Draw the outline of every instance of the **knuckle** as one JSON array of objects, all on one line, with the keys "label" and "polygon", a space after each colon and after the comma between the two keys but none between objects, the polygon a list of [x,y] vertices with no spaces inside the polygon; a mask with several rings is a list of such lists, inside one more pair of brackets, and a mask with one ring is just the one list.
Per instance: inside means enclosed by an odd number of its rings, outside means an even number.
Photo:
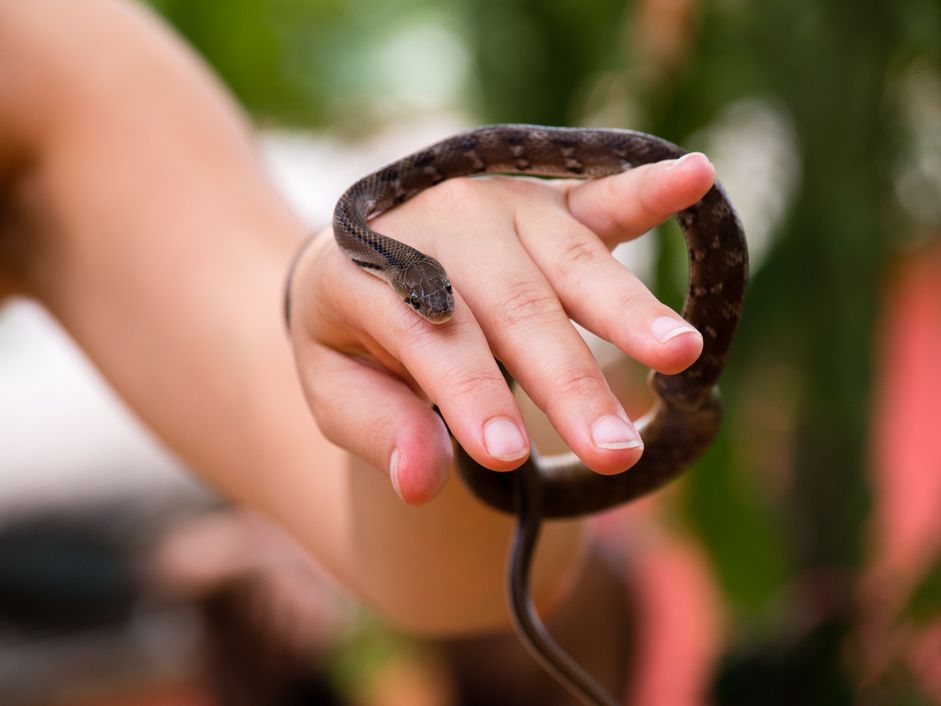
[{"label": "knuckle", "polygon": [[619,307],[618,311],[633,312],[650,307],[656,303],[655,298],[641,286],[637,287],[632,287],[621,293],[617,299]]},{"label": "knuckle", "polygon": [[606,385],[599,371],[590,368],[583,365],[578,365],[562,369],[554,376],[553,385],[558,399],[563,400],[572,396],[579,396],[596,393],[606,389]]},{"label": "knuckle", "polygon": [[557,273],[564,278],[570,278],[581,269],[599,262],[603,253],[599,249],[599,244],[584,239],[572,239],[564,245],[557,264]]},{"label": "knuckle", "polygon": [[457,177],[444,180],[426,193],[440,200],[441,205],[448,210],[465,209],[478,202],[481,192],[481,185],[474,179],[467,177]]},{"label": "knuckle", "polygon": [[505,383],[500,376],[490,373],[484,372],[463,366],[454,365],[444,370],[442,376],[443,389],[447,391],[448,395],[453,398],[481,398],[492,399],[497,394],[501,385],[505,387]]},{"label": "knuckle", "polygon": [[516,326],[522,324],[539,325],[556,318],[562,313],[562,308],[555,294],[542,283],[530,281],[521,281],[510,286],[499,308],[497,318],[504,326]]},{"label": "knuckle", "polygon": [[417,346],[424,348],[436,346],[438,342],[434,329],[434,325],[430,323],[408,306],[400,302],[392,302],[392,306],[386,313],[386,326],[388,331],[394,332],[391,341],[399,352],[404,345]]}]

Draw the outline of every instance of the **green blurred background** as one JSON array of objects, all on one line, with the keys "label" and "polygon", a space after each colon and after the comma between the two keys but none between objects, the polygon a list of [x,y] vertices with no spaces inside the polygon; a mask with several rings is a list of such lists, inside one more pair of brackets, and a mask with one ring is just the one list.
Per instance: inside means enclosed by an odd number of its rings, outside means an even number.
[{"label": "green blurred background", "polygon": [[[874,359],[884,283],[900,252],[927,251],[941,226],[941,4],[936,0],[876,2],[853,0],[660,0],[446,0],[233,0],[223,3],[153,0],[151,4],[197,48],[261,125],[317,130],[348,140],[432,114],[458,114],[468,122],[520,122],[627,127],[652,132],[711,155],[740,207],[752,242],[754,266],[746,313],[723,387],[728,416],[716,446],[671,499],[670,516],[679,530],[704,547],[733,623],[725,657],[717,667],[712,690],[715,703],[928,703],[901,660],[864,684],[846,651],[859,622],[855,599],[858,574],[866,558]],[[686,280],[680,239],[656,237],[652,286],[664,300],[678,306]],[[929,572],[898,620],[930,621],[941,599],[939,571]],[[798,585],[820,574],[828,576],[828,607],[814,622],[799,619],[811,609]]]}]

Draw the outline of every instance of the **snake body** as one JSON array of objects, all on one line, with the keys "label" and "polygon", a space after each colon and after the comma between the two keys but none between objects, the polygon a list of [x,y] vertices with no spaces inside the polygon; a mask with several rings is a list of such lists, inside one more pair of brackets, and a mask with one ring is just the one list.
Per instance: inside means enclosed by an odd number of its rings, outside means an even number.
[{"label": "snake body", "polygon": [[[646,449],[638,464],[622,475],[604,476],[589,471],[573,453],[543,458],[534,450],[529,460],[513,474],[495,473],[480,466],[458,446],[458,465],[464,481],[478,497],[495,508],[519,515],[519,525],[508,571],[511,610],[522,639],[545,667],[588,704],[617,704],[549,638],[536,615],[529,594],[529,567],[542,518],[579,516],[607,509],[645,494],[668,482],[699,458],[714,438],[719,426],[721,410],[716,384],[726,360],[742,310],[747,276],[747,251],[742,227],[729,200],[717,182],[698,203],[676,214],[689,252],[689,285],[682,315],[704,335],[703,353],[691,367],[677,375],[652,374],[649,381],[657,399],[652,410],[637,424]],[[661,138],[629,130],[564,128],[509,124],[486,126],[455,135],[383,167],[352,185],[337,202],[333,228],[338,245],[358,266],[386,280],[407,304],[432,323],[441,323],[453,316],[454,302],[449,276],[437,261],[411,247],[370,229],[368,219],[449,178],[495,173],[588,179],[615,174],[640,165],[681,156],[686,152]]]}]

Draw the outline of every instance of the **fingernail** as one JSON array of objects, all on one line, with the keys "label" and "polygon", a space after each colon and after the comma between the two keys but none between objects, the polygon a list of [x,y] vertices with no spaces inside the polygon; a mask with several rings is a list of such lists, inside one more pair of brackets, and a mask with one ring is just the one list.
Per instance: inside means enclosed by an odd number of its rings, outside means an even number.
[{"label": "fingernail", "polygon": [[515,422],[507,418],[498,417],[491,420],[484,426],[484,441],[488,454],[497,459],[505,461],[511,461],[524,457],[529,451],[529,447],[524,437]]},{"label": "fingernail", "polygon": [[705,156],[700,152],[690,152],[673,161],[672,167],[679,167],[690,160],[690,159],[696,155]]},{"label": "fingernail", "polygon": [[391,454],[389,465],[389,474],[392,485],[396,493],[403,501],[405,500],[402,494],[399,486],[398,475],[399,464],[401,456],[399,449],[395,448]]},{"label": "fingernail", "polygon": [[697,333],[697,330],[686,322],[672,317],[664,316],[655,319],[651,324],[650,329],[652,333],[661,343],[665,343],[675,337],[689,333]]},{"label": "fingernail", "polygon": [[643,443],[634,427],[615,415],[605,415],[596,420],[592,426],[591,433],[594,444],[600,448],[609,449],[626,449],[643,447]]}]

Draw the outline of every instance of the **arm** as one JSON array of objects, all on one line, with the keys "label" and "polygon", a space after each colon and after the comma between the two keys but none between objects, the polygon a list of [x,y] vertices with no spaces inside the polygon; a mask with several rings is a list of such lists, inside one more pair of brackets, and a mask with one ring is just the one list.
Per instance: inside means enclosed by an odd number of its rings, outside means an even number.
[{"label": "arm", "polygon": [[[234,500],[255,507],[287,527],[347,589],[370,601],[394,621],[416,630],[455,631],[503,624],[502,564],[509,522],[470,499],[455,481],[433,505],[416,510],[399,501],[381,474],[326,440],[315,426],[300,391],[280,312],[285,271],[306,230],[273,192],[256,160],[243,117],[201,64],[150,16],[134,7],[109,0],[66,3],[40,1],[0,5],[0,137],[7,188],[0,282],[38,298],[48,307],[142,420],[200,475]],[[541,583],[543,594],[551,594],[577,554],[579,531],[573,526],[553,530]]]},{"label": "arm", "polygon": [[[146,13],[116,1],[0,3],[0,171],[8,184],[3,279],[38,298],[50,309],[144,422],[209,482],[235,500],[255,507],[285,526],[348,589],[371,602],[389,618],[413,630],[453,633],[504,624],[502,569],[510,521],[478,505],[455,480],[445,483],[451,450],[440,428],[427,438],[418,433],[436,423],[396,388],[379,417],[363,404],[392,389],[367,373],[377,366],[351,367],[343,350],[363,330],[366,308],[344,312],[353,322],[300,306],[302,346],[310,330],[335,336],[328,347],[321,336],[298,361],[312,401],[328,393],[334,407],[314,409],[331,438],[359,455],[354,457],[329,442],[310,420],[279,315],[284,274],[304,229],[273,192],[255,159],[245,125],[234,105],[195,58]],[[536,593],[543,598],[559,597],[580,556],[581,525],[559,522],[547,530],[536,573]],[[653,192],[642,218],[625,206],[623,215],[638,232],[699,196],[711,182],[711,167],[704,161],[673,190]],[[300,263],[299,290],[349,281],[329,238],[321,238]],[[557,203],[562,190],[541,191],[493,182],[474,191],[475,211],[507,214],[505,203]],[[390,234],[405,233],[449,211],[451,188],[411,203],[385,217]],[[391,490],[387,478],[359,458],[386,470],[395,422],[407,431],[407,472],[398,489],[413,503],[428,499],[444,485],[440,498],[420,508],[408,507]],[[596,206],[607,188],[602,182],[568,193],[568,203],[597,232],[620,222]],[[653,362],[674,368],[695,353],[693,345],[654,353]],[[466,426],[487,412],[473,394],[460,413]],[[633,452],[616,449],[597,463],[608,471]],[[506,392],[493,396],[503,417],[518,419]],[[408,377],[407,371],[377,348],[377,360]],[[487,465],[506,470],[520,462],[490,459]],[[402,404],[414,413],[395,421]],[[506,219],[497,228],[513,231]],[[647,182],[660,183],[649,170]]]}]

